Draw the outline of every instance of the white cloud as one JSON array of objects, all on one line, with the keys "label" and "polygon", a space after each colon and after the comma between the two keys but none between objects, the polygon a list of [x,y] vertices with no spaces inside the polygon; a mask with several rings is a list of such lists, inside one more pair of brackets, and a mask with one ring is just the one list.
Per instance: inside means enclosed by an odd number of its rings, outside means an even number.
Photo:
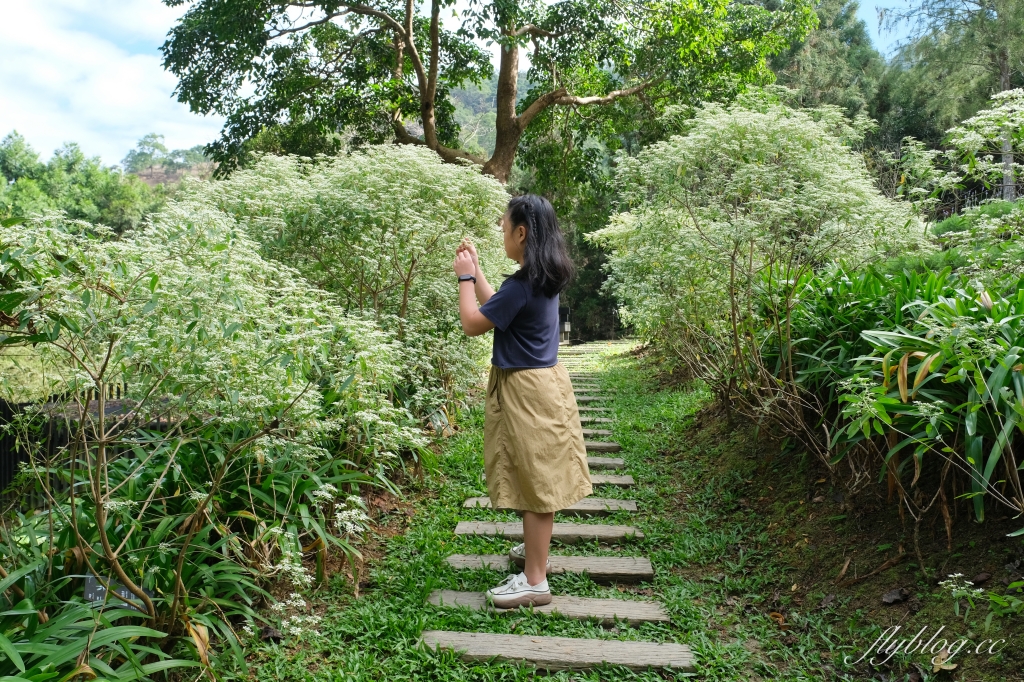
[{"label": "white cloud", "polygon": [[0,137],[15,128],[45,157],[67,140],[79,143],[87,155],[98,155],[108,164],[118,163],[142,136],[150,132],[165,134],[168,147],[183,148],[209,142],[217,136],[223,120],[195,115],[171,96],[177,80],[162,68],[159,47],[183,8],[168,8],[158,0],[5,0],[4,22],[0,22]]}]

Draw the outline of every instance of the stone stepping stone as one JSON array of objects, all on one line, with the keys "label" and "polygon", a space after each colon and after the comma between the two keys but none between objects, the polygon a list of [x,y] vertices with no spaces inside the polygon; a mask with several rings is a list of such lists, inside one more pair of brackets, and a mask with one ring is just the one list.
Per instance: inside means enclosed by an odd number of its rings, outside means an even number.
[{"label": "stone stepping stone", "polygon": [[599,437],[604,436],[609,436],[613,435],[612,431],[608,430],[598,429],[583,429],[583,436],[595,436]]},{"label": "stone stepping stone", "polygon": [[591,452],[598,452],[613,453],[621,451],[621,445],[614,442],[590,441],[584,441],[586,451]]},{"label": "stone stepping stone", "polygon": [[[636,502],[631,500],[624,500],[600,498],[585,498],[559,512],[559,513],[580,516],[605,516],[617,511],[637,512]],[[464,502],[464,508],[492,508],[490,497],[471,497]]]},{"label": "stone stepping stone", "polygon": [[[596,524],[562,523],[555,522],[553,526],[552,539],[568,544],[584,541],[596,540],[600,542],[621,542],[628,539],[643,539],[644,535],[639,529],[629,526]],[[459,521],[454,532],[458,536],[463,535],[503,536],[510,540],[523,540],[523,522],[493,522]]]},{"label": "stone stepping stone", "polygon": [[[646,622],[667,622],[671,620],[662,605],[654,602],[619,599],[586,598],[558,595],[553,595],[550,604],[532,607],[533,613],[550,614],[557,614],[567,618],[584,620],[593,619],[604,625],[613,625],[618,621],[626,621],[630,626]],[[449,590],[435,590],[430,595],[429,602],[436,606],[468,607],[473,610],[503,613],[518,613],[519,609],[496,609],[488,604],[484,592],[464,592]]]},{"label": "stone stepping stone", "polygon": [[681,644],[558,637],[441,631],[423,631],[420,642],[430,649],[446,649],[460,652],[462,660],[467,662],[518,661],[551,671],[564,670],[590,670],[604,663],[624,666],[634,670],[653,668],[671,668],[683,671],[695,671],[695,660],[690,647]]},{"label": "stone stepping stone", "polygon": [[610,399],[608,396],[582,395],[577,395],[576,398],[577,403],[582,403],[599,402],[606,401]]},{"label": "stone stepping stone", "polygon": [[591,469],[599,468],[612,469],[619,469],[624,468],[625,464],[623,458],[591,457],[587,457],[588,467]]},{"label": "stone stepping stone", "polygon": [[635,485],[635,481],[631,475],[613,475],[591,474],[591,481],[593,485],[609,485],[621,487],[629,487]]},{"label": "stone stepping stone", "polygon": [[[653,566],[647,557],[590,556],[575,556],[550,554],[549,557],[551,565],[551,574],[556,575],[567,573],[586,573],[592,581],[599,583],[632,583],[652,581],[654,576]],[[506,555],[472,555],[456,554],[448,557],[447,561],[453,568],[460,570],[485,568],[502,572],[519,571]]]},{"label": "stone stepping stone", "polygon": [[580,419],[581,423],[585,422],[590,423],[614,423],[615,420],[610,418],[595,417],[586,415],[581,415]]},{"label": "stone stepping stone", "polygon": [[605,407],[596,407],[582,406],[578,407],[578,411],[582,413],[610,413],[613,411],[609,408]]}]

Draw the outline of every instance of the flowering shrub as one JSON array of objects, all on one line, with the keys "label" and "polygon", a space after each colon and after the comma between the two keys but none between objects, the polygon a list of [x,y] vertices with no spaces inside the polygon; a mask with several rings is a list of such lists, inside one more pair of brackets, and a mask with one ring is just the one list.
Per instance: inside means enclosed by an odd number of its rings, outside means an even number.
[{"label": "flowering shrub", "polygon": [[[816,425],[803,417],[807,405],[796,381],[792,318],[805,282],[816,270],[839,260],[862,263],[921,247],[921,227],[906,204],[885,198],[874,185],[861,157],[847,146],[864,128],[848,124],[833,110],[793,110],[773,101],[766,93],[754,93],[732,106],[706,105],[691,118],[676,123],[683,132],[620,162],[619,182],[628,210],[613,218],[610,226],[590,236],[610,249],[609,286],[621,303],[622,316],[644,337],[680,359],[692,373],[708,382],[726,402],[747,410],[756,418],[785,416],[781,423],[799,437],[813,443],[818,437]],[[765,347],[784,349],[769,360],[764,357]]]},{"label": "flowering shrub", "polygon": [[[187,636],[203,664],[217,665],[210,638],[235,643],[234,617],[251,618],[264,580],[283,577],[302,589],[314,580],[301,559],[316,553],[319,573],[329,545],[354,554],[352,540],[366,525],[358,498],[340,492],[374,472],[382,478],[396,453],[423,448],[425,441],[413,416],[391,400],[404,360],[395,335],[366,319],[344,315],[329,294],[305,282],[292,268],[264,259],[257,244],[230,216],[205,202],[172,203],[144,229],[119,239],[104,228],[53,216],[0,227],[0,345],[32,345],[52,382],[52,396],[34,401],[8,427],[31,457],[17,484],[21,493],[34,491],[46,501],[43,510],[0,527],[0,566],[12,568],[12,584],[25,594],[33,586],[31,605],[16,608],[42,612],[14,626],[19,633],[83,598],[79,576],[90,573],[127,589],[122,598],[112,588],[105,593],[109,603],[131,602],[151,626],[143,635]],[[14,608],[15,592],[0,590],[0,607]],[[0,381],[15,383],[18,376],[5,372]],[[98,653],[88,665],[105,666]]]},{"label": "flowering shrub", "polygon": [[240,221],[267,256],[295,267],[306,279],[334,295],[347,314],[374,320],[376,324],[395,335],[393,350],[400,378],[393,387],[397,402],[424,416],[452,406],[478,377],[479,360],[487,349],[486,341],[466,337],[461,330],[451,263],[455,249],[464,236],[472,236],[479,247],[482,268],[492,277],[508,266],[496,225],[509,198],[499,183],[471,168],[443,163],[430,149],[389,145],[372,147],[339,157],[307,158],[266,156],[249,169],[238,171],[225,181],[190,184],[189,194],[222,209]]}]

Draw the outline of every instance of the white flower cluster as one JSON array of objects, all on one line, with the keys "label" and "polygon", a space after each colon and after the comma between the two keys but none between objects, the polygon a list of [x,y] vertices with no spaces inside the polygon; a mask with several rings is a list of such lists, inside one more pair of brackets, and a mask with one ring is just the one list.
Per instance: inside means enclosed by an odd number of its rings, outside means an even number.
[{"label": "white flower cluster", "polygon": [[311,493],[312,497],[320,501],[329,501],[334,499],[338,493],[336,486],[329,484],[323,484],[316,490]]},{"label": "white flower cluster", "polygon": [[121,500],[111,499],[104,502],[103,505],[104,509],[109,513],[128,511],[137,506],[138,502],[134,500]]},{"label": "white flower cluster", "polygon": [[980,588],[974,588],[973,583],[966,579],[963,573],[948,574],[948,579],[938,583],[940,587],[952,593],[954,597],[959,597],[967,594],[980,595],[984,593],[984,589]]},{"label": "white flower cluster", "polygon": [[295,587],[306,588],[312,585],[313,578],[303,564],[301,552],[297,551],[297,539],[295,535],[279,528],[273,528],[268,532],[280,538],[278,543],[281,553],[280,559],[277,564],[265,568],[267,575],[280,575],[286,577]]},{"label": "white flower cluster", "polygon": [[320,634],[315,628],[323,620],[319,617],[314,615],[294,615],[281,620],[281,631],[292,636],[301,636],[305,634],[310,634],[316,636]]},{"label": "white flower cluster", "polygon": [[365,530],[370,519],[362,509],[346,509],[340,505],[335,505],[335,522],[339,532],[346,534],[352,535],[360,533]]},{"label": "white flower cluster", "polygon": [[713,375],[717,367],[732,366],[732,314],[757,308],[765,274],[773,271],[782,290],[802,276],[831,262],[860,263],[895,254],[930,249],[921,225],[909,204],[884,197],[860,155],[846,144],[858,134],[860,123],[847,124],[834,111],[794,110],[756,91],[732,105],[706,104],[687,120],[680,134],[645,148],[638,155],[621,157],[617,175],[625,211],[612,217],[608,227],[590,234],[588,238],[610,250],[608,286],[620,302],[620,315],[643,336],[701,354],[700,362]]}]

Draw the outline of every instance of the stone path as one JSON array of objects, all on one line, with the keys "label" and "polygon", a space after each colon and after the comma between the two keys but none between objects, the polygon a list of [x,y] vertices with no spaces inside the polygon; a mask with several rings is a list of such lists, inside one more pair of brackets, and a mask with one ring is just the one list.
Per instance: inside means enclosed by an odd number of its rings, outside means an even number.
[{"label": "stone path", "polygon": [[[695,669],[694,656],[688,646],[672,643],[439,631],[425,631],[421,640],[426,647],[456,650],[465,662],[512,660],[549,670],[588,670],[607,662],[635,669],[666,668],[689,672]],[[630,526],[595,523],[554,523],[551,574],[585,573],[597,583],[633,583],[653,580],[654,571],[649,558],[629,556],[576,556],[555,554],[558,543],[598,542],[610,546],[645,537],[640,529]],[[667,622],[669,618],[662,605],[654,600],[598,599],[556,594],[548,606],[533,608],[533,614],[556,614],[569,618],[590,620],[607,625],[635,625],[647,622]],[[587,371],[595,351],[605,343],[560,348],[560,360],[570,371],[583,423],[615,425],[612,407],[588,407],[593,404],[607,405],[613,392],[601,389],[599,374]],[[590,517],[637,512],[636,501],[594,497],[582,501],[559,513]],[[481,535],[500,536],[513,543],[522,540],[522,522],[492,522],[460,520],[454,532],[456,536]],[[453,554],[446,559],[454,569],[489,569],[499,572],[518,571],[506,555],[477,555]],[[439,608],[456,607],[495,611],[485,600],[484,593],[437,590],[428,599]],[[636,483],[629,474],[591,474],[594,487],[609,486],[628,488]],[[592,469],[625,469],[625,459],[589,456],[588,465]],[[587,452],[616,453],[622,449],[618,443],[602,440],[587,440]],[[464,508],[490,508],[490,498],[476,497],[464,500]],[[614,429],[585,429],[585,438],[613,437]],[[631,346],[620,344],[626,351]]]}]

